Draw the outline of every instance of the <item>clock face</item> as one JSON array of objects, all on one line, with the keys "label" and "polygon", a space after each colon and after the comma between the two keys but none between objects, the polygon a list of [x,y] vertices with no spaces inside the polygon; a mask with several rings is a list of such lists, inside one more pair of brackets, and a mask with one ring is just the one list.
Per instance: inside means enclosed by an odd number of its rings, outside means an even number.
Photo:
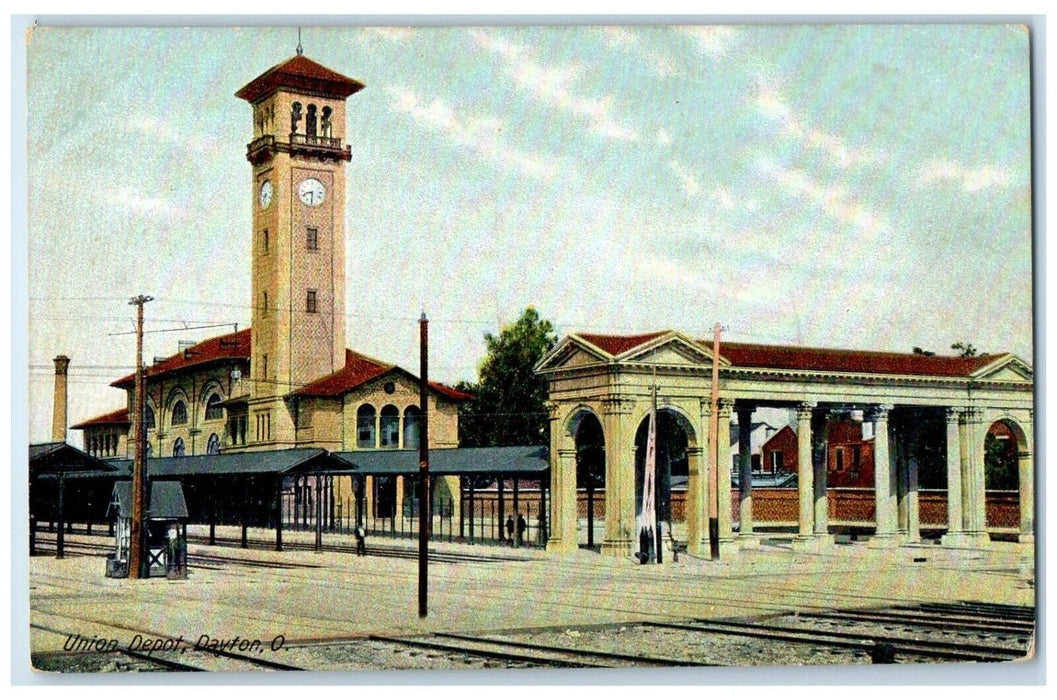
[{"label": "clock face", "polygon": [[307,178],[298,186],[298,194],[301,201],[305,204],[311,206],[317,206],[323,202],[325,195],[325,188],[322,182],[314,178]]},{"label": "clock face", "polygon": [[260,185],[259,198],[260,207],[264,209],[268,207],[272,201],[273,189],[272,183],[268,180],[266,180]]}]

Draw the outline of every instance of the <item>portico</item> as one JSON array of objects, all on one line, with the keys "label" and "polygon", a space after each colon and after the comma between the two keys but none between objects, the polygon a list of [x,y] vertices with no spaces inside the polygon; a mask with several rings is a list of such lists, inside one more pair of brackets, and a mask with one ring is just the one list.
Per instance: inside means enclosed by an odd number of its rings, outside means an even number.
[{"label": "portico", "polygon": [[[584,445],[582,426],[596,420],[603,436],[590,449],[604,451],[605,524],[601,552],[623,557],[636,549],[637,475],[642,468],[635,435],[648,416],[654,384],[657,388],[659,414],[665,415],[680,452],[667,462],[669,480],[686,475],[685,520],[688,553],[709,556],[709,502],[715,497],[720,557],[757,545],[748,436],[754,412],[764,407],[789,410],[797,437],[797,528],[793,548],[817,552],[832,545],[827,467],[827,425],[836,418],[857,421],[873,443],[873,548],[920,542],[919,476],[923,469],[932,480],[946,481],[948,523],[942,543],[951,547],[981,547],[988,542],[985,490],[985,435],[999,422],[1015,444],[1020,518],[1017,536],[1020,541],[1033,540],[1032,368],[1008,352],[967,358],[730,343],[720,345],[717,417],[719,444],[710,445],[712,344],[672,330],[633,336],[573,334],[563,338],[535,369],[549,380],[552,490],[550,551],[573,551],[579,544],[577,509],[577,462]],[[733,465],[727,436],[736,418],[739,449],[738,465]],[[708,474],[713,454],[719,466],[716,495],[710,494]],[[737,473],[737,499],[732,492],[731,471]]]}]

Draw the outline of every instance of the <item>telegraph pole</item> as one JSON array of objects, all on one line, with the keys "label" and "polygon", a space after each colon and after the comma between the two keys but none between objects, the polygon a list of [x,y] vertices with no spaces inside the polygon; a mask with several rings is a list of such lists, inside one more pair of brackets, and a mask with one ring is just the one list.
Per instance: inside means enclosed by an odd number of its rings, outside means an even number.
[{"label": "telegraph pole", "polygon": [[711,558],[715,560],[719,558],[718,495],[718,475],[719,471],[718,456],[719,438],[718,415],[718,395],[720,344],[721,325],[718,321],[714,327],[714,341],[712,351],[711,407],[709,428],[710,436],[710,465],[708,477],[709,483],[709,500],[708,507],[710,551]]},{"label": "telegraph pole", "polygon": [[419,548],[418,613],[420,618],[425,618],[427,613],[428,536],[431,517],[428,458],[428,322],[424,311],[420,319],[420,396],[421,422],[419,442],[419,455],[420,465],[418,491],[419,511]]},{"label": "telegraph pole", "polygon": [[135,421],[133,425],[134,453],[132,489],[132,519],[130,537],[129,577],[135,579],[149,577],[149,569],[146,565],[148,560],[145,556],[145,529],[143,525],[144,506],[146,499],[145,494],[147,483],[145,464],[145,432],[144,428],[145,404],[143,361],[143,304],[153,300],[150,296],[140,295],[130,300],[129,304],[137,306],[137,337],[135,391]]}]

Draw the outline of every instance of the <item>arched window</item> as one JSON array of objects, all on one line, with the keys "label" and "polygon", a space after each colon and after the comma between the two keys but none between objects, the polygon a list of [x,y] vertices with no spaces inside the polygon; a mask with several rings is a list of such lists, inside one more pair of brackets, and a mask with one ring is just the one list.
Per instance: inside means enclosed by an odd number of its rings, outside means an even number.
[{"label": "arched window", "polygon": [[146,425],[146,429],[155,429],[156,425],[156,420],[154,411],[148,404],[145,411]]},{"label": "arched window", "polygon": [[207,454],[212,455],[220,454],[220,440],[217,434],[214,433],[209,436],[207,444]]},{"label": "arched window", "polygon": [[324,106],[322,110],[321,122],[320,126],[321,136],[328,138],[332,137],[332,108],[328,106]]},{"label": "arched window", "polygon": [[375,433],[375,419],[376,413],[373,405],[365,404],[360,406],[357,412],[357,447],[362,448],[373,448],[376,446]]},{"label": "arched window", "polygon": [[408,449],[419,448],[420,442],[421,412],[417,406],[412,405],[406,408],[404,414],[404,447]]},{"label": "arched window", "polygon": [[384,448],[395,448],[399,446],[399,440],[400,418],[399,411],[394,405],[388,405],[382,408],[380,415],[380,446]]},{"label": "arched window", "polygon": [[316,137],[317,117],[317,109],[315,104],[309,104],[307,109],[306,130],[306,135],[310,138]]},{"label": "arched window", "polygon": [[222,400],[218,393],[213,393],[207,401],[205,416],[205,420],[218,420],[223,418],[223,409],[220,405]]},{"label": "arched window", "polygon": [[173,404],[171,415],[171,425],[173,426],[186,424],[188,420],[186,405],[182,400],[179,400]]},{"label": "arched window", "polygon": [[302,107],[300,102],[295,102],[292,104],[291,119],[291,133],[297,133],[298,128],[298,124],[302,118],[301,109]]},{"label": "arched window", "polygon": [[173,445],[173,457],[181,457],[185,456],[185,451],[184,442],[182,438],[177,438]]}]

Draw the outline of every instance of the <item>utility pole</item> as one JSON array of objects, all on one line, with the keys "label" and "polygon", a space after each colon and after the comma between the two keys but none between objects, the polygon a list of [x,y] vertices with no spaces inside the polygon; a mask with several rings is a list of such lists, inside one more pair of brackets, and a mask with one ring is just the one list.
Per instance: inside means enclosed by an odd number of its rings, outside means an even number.
[{"label": "utility pole", "polygon": [[129,304],[137,306],[137,337],[135,391],[135,421],[133,426],[134,454],[132,488],[132,519],[130,537],[130,550],[129,573],[130,578],[136,579],[149,577],[149,564],[146,556],[145,529],[143,525],[144,508],[147,483],[145,464],[145,395],[143,363],[143,306],[154,298],[146,295],[140,295],[130,300]]},{"label": "utility pole", "polygon": [[425,618],[427,614],[428,535],[431,518],[428,457],[428,321],[424,311],[420,319],[420,393],[421,423],[419,443],[419,457],[420,465],[418,491],[419,511],[419,550],[418,613],[420,618]]},{"label": "utility pole", "polygon": [[716,322],[714,328],[714,338],[712,354],[711,405],[709,430],[710,434],[710,461],[708,478],[709,482],[709,500],[708,507],[710,551],[711,558],[715,560],[719,558],[718,495],[718,475],[719,471],[718,456],[719,451],[718,402],[719,366],[721,324]]}]

